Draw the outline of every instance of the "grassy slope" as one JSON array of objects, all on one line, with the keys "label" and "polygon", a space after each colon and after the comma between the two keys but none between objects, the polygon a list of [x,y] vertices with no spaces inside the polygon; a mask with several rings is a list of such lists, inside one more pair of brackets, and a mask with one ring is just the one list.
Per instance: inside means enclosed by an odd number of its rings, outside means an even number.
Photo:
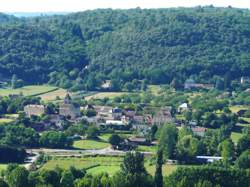
[{"label": "grassy slope", "polygon": [[21,93],[26,96],[37,95],[48,92],[52,91],[58,88],[56,87],[45,85],[37,86],[31,85],[33,86],[25,86],[21,88],[15,89],[0,89],[0,96],[6,96],[12,94],[19,94]]}]

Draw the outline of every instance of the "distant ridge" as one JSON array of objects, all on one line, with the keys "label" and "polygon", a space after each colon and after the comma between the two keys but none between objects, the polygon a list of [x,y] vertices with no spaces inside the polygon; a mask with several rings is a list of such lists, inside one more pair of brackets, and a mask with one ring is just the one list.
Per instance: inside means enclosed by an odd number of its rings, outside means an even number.
[{"label": "distant ridge", "polygon": [[70,13],[72,12],[8,12],[4,14],[12,15],[16,17],[20,17],[18,18],[25,17],[35,17],[46,16],[61,15],[65,15]]}]

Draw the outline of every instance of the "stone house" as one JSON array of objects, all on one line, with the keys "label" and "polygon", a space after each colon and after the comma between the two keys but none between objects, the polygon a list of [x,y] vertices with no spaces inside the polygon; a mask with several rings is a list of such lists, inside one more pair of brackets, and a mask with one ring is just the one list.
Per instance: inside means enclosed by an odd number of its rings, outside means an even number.
[{"label": "stone house", "polygon": [[26,105],[24,108],[24,110],[25,114],[29,117],[34,116],[40,116],[45,113],[45,106],[43,105]]},{"label": "stone house", "polygon": [[68,93],[65,98],[63,103],[59,105],[59,115],[67,117],[67,118],[74,119],[80,116],[80,107],[79,105],[72,102],[71,98]]}]

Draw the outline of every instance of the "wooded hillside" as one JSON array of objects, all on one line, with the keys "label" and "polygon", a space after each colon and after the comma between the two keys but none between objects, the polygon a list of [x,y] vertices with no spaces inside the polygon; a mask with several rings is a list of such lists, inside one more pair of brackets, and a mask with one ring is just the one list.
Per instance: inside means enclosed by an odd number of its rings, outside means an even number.
[{"label": "wooded hillside", "polygon": [[229,73],[232,79],[236,79],[242,76],[250,76],[250,12],[246,10],[227,8],[198,7],[188,9],[181,8],[177,9],[160,9],[144,10],[140,9],[120,10],[103,9],[76,13],[70,15],[21,19],[10,17],[6,19],[4,15],[0,14],[0,74],[4,77],[10,77],[15,74],[26,83],[49,83],[66,88],[93,90],[100,86],[103,80],[111,79],[114,89],[120,89],[126,83],[137,84],[141,79],[146,83],[154,84],[169,83],[175,78],[182,82],[191,76],[199,82],[215,83],[217,76],[223,77]]}]

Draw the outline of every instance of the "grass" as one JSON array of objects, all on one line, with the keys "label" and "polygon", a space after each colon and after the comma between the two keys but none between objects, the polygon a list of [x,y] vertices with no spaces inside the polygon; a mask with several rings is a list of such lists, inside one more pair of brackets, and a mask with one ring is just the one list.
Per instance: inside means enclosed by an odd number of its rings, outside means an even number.
[{"label": "grass", "polygon": [[0,118],[0,124],[2,124],[9,123],[14,121],[14,119],[6,118]]},{"label": "grass", "polygon": [[56,87],[45,85],[41,85],[37,86],[33,85],[31,86],[25,86],[21,88],[15,89],[0,89],[0,96],[7,96],[11,94],[18,94],[22,93],[24,96],[28,96],[37,95],[49,92],[54,90],[58,88]]},{"label": "grass", "polygon": [[[178,165],[173,165],[165,164],[162,166],[162,170],[163,176],[168,176],[174,172],[178,167]],[[146,169],[150,175],[151,174],[153,177],[155,174],[155,165],[146,165]]]},{"label": "grass", "polygon": [[39,95],[43,101],[55,101],[58,96],[61,100],[62,99],[66,96],[67,92],[65,89],[59,88],[61,89],[58,89],[54,91]]},{"label": "grass", "polygon": [[[99,174],[103,172],[107,172],[109,175],[113,175],[115,173],[120,170],[120,166],[123,160],[123,157],[109,156],[89,156],[87,157],[83,157],[79,158],[73,157],[54,157],[46,163],[43,165],[41,169],[53,170],[57,167],[59,167],[63,169],[68,169],[72,166],[73,166],[79,169],[86,169],[88,174],[89,173],[93,175]],[[177,169],[178,165],[171,165],[165,164],[162,169],[163,171],[163,175],[166,176],[170,175],[173,172]],[[146,170],[152,175],[154,175],[155,171],[155,165],[150,165],[147,163],[145,163]],[[8,165],[4,166],[3,165],[3,170],[6,166]],[[1,170],[1,166],[0,164],[0,168]]]},{"label": "grass", "polygon": [[[64,158],[59,157],[55,157],[51,160],[49,161],[45,164],[43,166],[41,169],[53,170],[54,169],[57,167],[59,167],[63,169],[67,169],[71,167],[69,166],[73,166],[79,169],[87,169],[88,172],[89,170],[93,173],[98,171],[98,169],[92,170],[94,168],[99,168],[100,166],[104,169],[106,167],[111,167],[116,168],[114,167],[119,167],[123,159],[122,157],[102,156],[90,156],[88,157],[75,158],[69,157],[62,157]],[[109,170],[105,170],[108,172],[109,172]]]},{"label": "grass", "polygon": [[228,108],[232,111],[230,112],[236,113],[241,110],[245,110],[250,108],[249,107],[241,105],[234,105],[236,106],[232,106]]},{"label": "grass", "polygon": [[112,176],[113,175],[120,170],[120,166],[116,165],[118,166],[99,166],[91,168],[87,170],[87,173],[89,173],[93,175],[97,175],[101,173],[108,172],[108,174]]},{"label": "grass", "polygon": [[236,132],[232,132],[231,134],[231,138],[234,143],[237,143],[239,139],[243,136],[242,133]]},{"label": "grass", "polygon": [[126,92],[101,92],[88,96],[85,97],[85,100],[96,99],[102,99],[107,97],[108,98],[112,98],[126,94],[128,93]]},{"label": "grass", "polygon": [[157,95],[159,94],[161,90],[161,86],[159,85],[150,85],[149,84],[148,89],[152,94]]},{"label": "grass", "polygon": [[250,123],[250,118],[243,117],[242,119],[247,122]]},{"label": "grass", "polygon": [[0,164],[0,172],[6,169],[8,165],[9,164]]},{"label": "grass", "polygon": [[109,143],[95,140],[77,140],[79,141],[75,141],[73,145],[74,148],[83,149],[101,149],[109,147],[110,145]]},{"label": "grass", "polygon": [[102,134],[98,137],[102,140],[108,142],[108,141],[112,134],[116,134],[125,139],[126,138],[128,138],[134,135],[130,133],[129,134],[121,133],[105,133],[103,134]]},{"label": "grass", "polygon": [[138,146],[136,150],[138,151],[145,152],[149,152],[156,153],[157,151],[157,146],[147,146],[142,145]]}]

